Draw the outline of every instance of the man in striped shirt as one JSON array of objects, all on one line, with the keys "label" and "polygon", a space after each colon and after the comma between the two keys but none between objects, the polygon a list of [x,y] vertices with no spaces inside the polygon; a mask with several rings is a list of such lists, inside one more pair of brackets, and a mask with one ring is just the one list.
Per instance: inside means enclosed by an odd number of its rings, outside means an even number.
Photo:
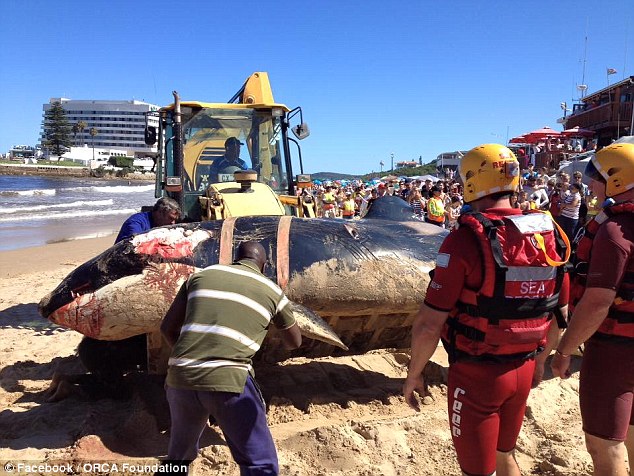
[{"label": "man in striped shirt", "polygon": [[168,460],[189,463],[195,459],[199,448],[199,439],[211,414],[222,430],[233,457],[240,467],[242,475],[278,475],[277,453],[267,424],[264,402],[254,377],[252,358],[259,349],[271,321],[280,330],[285,347],[291,349],[301,346],[301,335],[288,304],[288,300],[281,289],[262,274],[267,258],[263,245],[256,242],[245,242],[240,245],[236,262],[231,265],[214,265],[192,275],[181,289],[161,325],[161,330],[168,343],[173,347],[166,382],[166,389],[172,423],[168,453]]}]

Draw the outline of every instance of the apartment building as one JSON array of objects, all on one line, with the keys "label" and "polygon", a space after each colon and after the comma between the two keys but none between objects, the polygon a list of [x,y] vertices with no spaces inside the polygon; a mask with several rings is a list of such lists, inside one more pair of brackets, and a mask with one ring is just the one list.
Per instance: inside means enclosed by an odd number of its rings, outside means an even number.
[{"label": "apartment building", "polygon": [[[136,100],[123,100],[119,101],[101,100],[74,100],[66,98],[51,98],[49,103],[43,105],[43,117],[55,102],[60,102],[66,113],[70,124],[74,125],[82,121],[86,124],[85,130],[72,135],[73,146],[80,147],[87,146],[97,148],[105,148],[125,151],[127,156],[136,157],[156,156],[157,152],[156,146],[151,147],[146,145],[144,141],[144,132],[146,121],[146,113],[159,110],[159,106]],[[148,124],[158,127],[158,115],[149,115]],[[40,141],[46,136],[46,121],[43,118]],[[98,131],[94,137],[89,133],[93,127]]]}]

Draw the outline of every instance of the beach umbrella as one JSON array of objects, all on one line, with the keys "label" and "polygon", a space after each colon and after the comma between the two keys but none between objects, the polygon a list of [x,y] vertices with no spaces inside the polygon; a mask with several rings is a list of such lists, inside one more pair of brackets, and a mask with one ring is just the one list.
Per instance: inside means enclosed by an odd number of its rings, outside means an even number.
[{"label": "beach umbrella", "polygon": [[427,174],[427,175],[418,176],[417,179],[423,181],[430,180],[435,183],[436,182],[440,179],[439,178],[432,175]]},{"label": "beach umbrella", "polygon": [[580,128],[579,126],[575,126],[575,127],[562,131],[562,135],[573,138],[576,137],[591,137],[595,135],[595,132],[587,129]]},{"label": "beach umbrella", "polygon": [[527,143],[527,139],[524,135],[520,135],[509,140],[509,143],[518,144],[522,144]]},{"label": "beach umbrella", "polygon": [[556,138],[561,136],[561,133],[545,125],[543,128],[532,131],[523,135],[527,140],[528,143],[535,143],[543,141],[549,138]]}]

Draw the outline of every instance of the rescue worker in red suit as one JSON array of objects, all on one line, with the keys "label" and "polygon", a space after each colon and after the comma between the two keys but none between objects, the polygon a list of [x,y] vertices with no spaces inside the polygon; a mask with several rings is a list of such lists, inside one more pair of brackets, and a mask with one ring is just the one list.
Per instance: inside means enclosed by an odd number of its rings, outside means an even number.
[{"label": "rescue worker in red suit", "polygon": [[613,200],[587,224],[577,245],[570,300],[572,314],[569,327],[564,334],[551,363],[553,374],[562,378],[569,378],[571,356],[581,343],[585,343],[580,375],[580,406],[587,449],[593,461],[594,474],[627,475],[625,460],[626,450],[629,457],[630,471],[634,466],[634,416],[633,405],[634,383],[634,144],[611,144],[601,150],[588,163],[585,174],[592,179],[591,189],[601,204],[608,196]]},{"label": "rescue worker in red suit", "polygon": [[411,362],[402,390],[408,404],[418,411],[419,405],[415,392],[422,396],[426,393],[423,371],[441,339],[449,356],[448,403],[450,429],[459,464],[465,475],[519,475],[520,471],[514,456],[514,449],[522,423],[529,390],[541,381],[546,357],[559,339],[559,327],[552,317],[555,312],[562,321],[566,308],[568,282],[564,266],[569,254],[569,244],[564,234],[559,232],[550,215],[537,210],[527,211],[511,208],[510,197],[519,187],[519,163],[510,149],[499,144],[485,144],[471,150],[461,160],[459,171],[464,187],[464,199],[472,210],[461,215],[458,228],[447,236],[440,248],[432,280],[427,288],[425,300],[412,326]]}]

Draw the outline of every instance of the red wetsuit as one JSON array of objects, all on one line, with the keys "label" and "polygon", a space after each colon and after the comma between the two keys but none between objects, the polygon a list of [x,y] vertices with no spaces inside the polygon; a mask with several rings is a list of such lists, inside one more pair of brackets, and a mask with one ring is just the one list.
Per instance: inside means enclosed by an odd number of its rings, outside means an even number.
[{"label": "red wetsuit", "polygon": [[[634,282],[634,213],[630,210],[611,217],[599,227],[592,241],[587,275],[585,285],[589,288],[602,288],[618,291],[613,307],[596,334],[586,343],[580,376],[580,404],[584,432],[608,440],[622,441],[626,439],[629,425],[634,425],[633,397],[634,391],[634,340],[631,336],[631,328],[633,320],[631,302],[634,298],[633,286]],[[614,309],[621,309],[621,315],[614,315]]]},{"label": "red wetsuit", "polygon": [[[506,452],[514,449],[525,411],[526,400],[530,390],[535,363],[533,358],[503,359],[499,361],[475,360],[458,358],[450,364],[448,387],[448,412],[453,441],[462,470],[470,474],[490,474],[496,469],[496,450]],[[441,246],[433,280],[427,290],[425,303],[432,308],[454,314],[465,289],[478,290],[483,286],[484,275],[481,245],[473,230],[465,226],[461,226],[447,237]],[[565,275],[558,300],[561,305],[566,303],[568,292],[568,279]],[[515,209],[486,210],[500,216],[522,215],[522,211]]]}]

